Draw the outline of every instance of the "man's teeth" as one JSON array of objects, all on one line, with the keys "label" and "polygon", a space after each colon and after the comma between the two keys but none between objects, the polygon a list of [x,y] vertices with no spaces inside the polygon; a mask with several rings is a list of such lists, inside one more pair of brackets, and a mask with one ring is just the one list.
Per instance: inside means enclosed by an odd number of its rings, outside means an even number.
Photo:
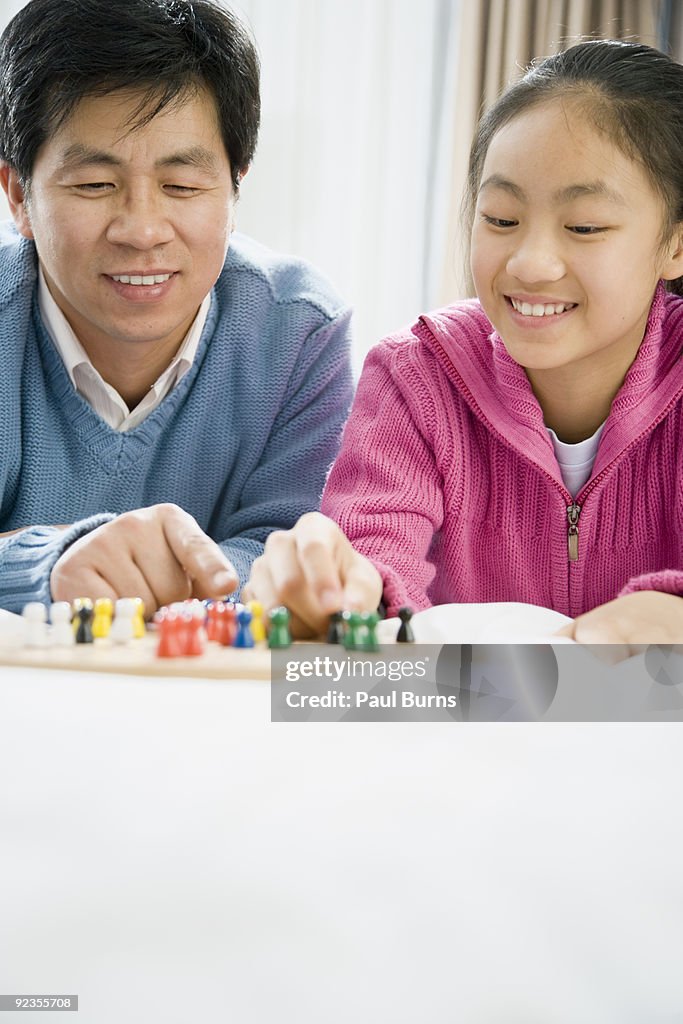
[{"label": "man's teeth", "polygon": [[163,283],[169,279],[173,274],[169,274],[153,275],[112,275],[113,279],[118,282],[126,284],[139,285],[151,285]]},{"label": "man's teeth", "polygon": [[537,317],[548,316],[561,313],[567,310],[574,308],[575,303],[561,304],[532,304],[511,298],[510,300],[514,309],[525,316],[532,316]]}]

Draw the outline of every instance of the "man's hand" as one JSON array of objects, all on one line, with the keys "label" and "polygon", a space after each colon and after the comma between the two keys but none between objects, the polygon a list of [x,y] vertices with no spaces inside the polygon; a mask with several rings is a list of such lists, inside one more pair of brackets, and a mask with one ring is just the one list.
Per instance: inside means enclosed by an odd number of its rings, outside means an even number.
[{"label": "man's hand", "polygon": [[173,504],[159,504],[147,508],[130,511],[99,527],[75,542],[61,555],[52,570],[50,581],[53,600],[73,602],[78,597],[100,598],[141,597],[149,617],[162,605],[194,597],[199,599],[225,596],[239,585],[236,572],[217,544],[202,531],[192,516]]},{"label": "man's hand", "polygon": [[624,596],[602,605],[579,617],[562,629],[557,635],[569,637],[579,643],[590,646],[613,645],[597,653],[604,660],[617,662],[643,651],[648,645],[657,644],[670,645],[683,643],[683,598],[662,592],[643,591]]},{"label": "man's hand", "polygon": [[311,637],[324,633],[329,615],[335,611],[348,610],[372,611],[376,609],[381,599],[383,586],[379,573],[368,560],[356,552],[339,527],[331,520],[319,513],[306,513],[291,530],[272,532],[266,541],[264,555],[254,561],[249,582],[245,590],[245,599],[257,599],[267,610],[279,605],[286,605],[291,614],[290,629],[294,637]]}]

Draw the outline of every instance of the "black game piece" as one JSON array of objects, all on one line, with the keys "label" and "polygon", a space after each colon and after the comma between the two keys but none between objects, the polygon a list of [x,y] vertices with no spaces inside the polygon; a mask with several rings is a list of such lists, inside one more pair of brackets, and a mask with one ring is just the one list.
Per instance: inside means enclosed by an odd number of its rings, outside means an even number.
[{"label": "black game piece", "polygon": [[415,643],[413,631],[410,623],[413,613],[412,609],[405,607],[401,607],[398,612],[398,616],[401,622],[396,638],[396,642],[403,643]]},{"label": "black game piece", "polygon": [[344,643],[344,637],[345,631],[343,617],[343,613],[340,611],[332,614],[330,618],[327,636],[327,643],[339,645]]},{"label": "black game piece", "polygon": [[94,612],[92,604],[90,601],[83,600],[78,609],[77,614],[78,623],[75,636],[76,644],[94,643],[92,627]]}]

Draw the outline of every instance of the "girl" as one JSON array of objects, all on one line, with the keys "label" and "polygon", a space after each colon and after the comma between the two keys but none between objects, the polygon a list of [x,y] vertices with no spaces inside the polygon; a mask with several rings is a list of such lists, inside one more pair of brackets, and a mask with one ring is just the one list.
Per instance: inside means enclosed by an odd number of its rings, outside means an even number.
[{"label": "girl", "polygon": [[367,359],[340,452],[325,489],[321,514],[305,515],[292,530],[272,534],[249,582],[249,597],[291,607],[296,635],[318,634],[336,608],[374,608],[382,599],[391,615],[403,604],[418,609],[445,602],[521,601],[553,608],[575,618],[566,634],[581,642],[669,643],[683,638],[683,363],[683,67],[650,47],[613,41],[589,41],[542,61],[506,92],[480,123],[471,152],[468,187],[472,274],[478,298],[421,317],[416,324],[381,343]]}]

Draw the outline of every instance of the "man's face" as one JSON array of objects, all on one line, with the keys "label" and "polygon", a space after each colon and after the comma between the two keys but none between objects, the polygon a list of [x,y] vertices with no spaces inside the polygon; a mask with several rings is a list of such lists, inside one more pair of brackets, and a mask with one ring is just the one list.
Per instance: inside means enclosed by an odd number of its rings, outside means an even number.
[{"label": "man's face", "polygon": [[91,358],[101,364],[122,355],[129,345],[146,346],[150,356],[166,353],[170,361],[224,264],[232,223],[234,200],[230,165],[221,137],[213,97],[200,90],[161,112],[143,127],[131,130],[129,120],[139,104],[140,95],[124,92],[82,99],[73,115],[38,152],[27,197],[10,170],[8,188],[15,223],[22,234],[34,240],[50,291]]}]

